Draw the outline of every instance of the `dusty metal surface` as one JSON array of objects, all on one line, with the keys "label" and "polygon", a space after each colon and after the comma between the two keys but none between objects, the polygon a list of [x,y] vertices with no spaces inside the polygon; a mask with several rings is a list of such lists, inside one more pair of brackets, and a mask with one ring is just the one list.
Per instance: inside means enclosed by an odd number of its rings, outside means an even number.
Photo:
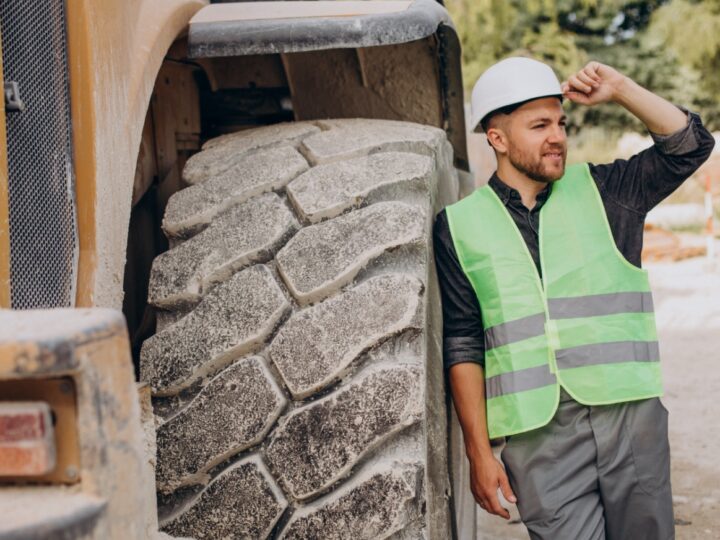
[{"label": "dusty metal surface", "polygon": [[[72,530],[76,525],[82,531],[71,538],[125,539],[149,537],[148,530],[156,530],[155,502],[147,483],[155,483],[147,474],[148,466],[137,395],[124,320],[119,312],[100,309],[60,309],[56,310],[0,311],[0,394],[5,399],[41,400],[50,403],[57,419],[58,446],[74,441],[76,446],[75,455],[66,460],[59,455],[61,479],[73,479],[72,491],[48,491],[36,485],[0,485],[0,511],[11,507],[20,494],[30,501],[36,494],[49,513],[35,515],[4,513],[0,531],[11,531],[1,538],[25,538],[34,536],[12,536],[19,532],[45,531],[41,526],[50,531]],[[78,502],[77,512],[64,512],[51,508],[52,504],[60,505],[64,499],[70,505]],[[84,495],[79,499],[71,498],[72,493]],[[105,503],[107,511],[98,515]],[[54,538],[40,534],[34,537]],[[82,529],[83,522],[91,529]],[[74,418],[75,427],[69,424]]]},{"label": "dusty metal surface", "polygon": [[[209,67],[222,58],[234,64],[249,56],[271,59],[279,52],[286,77],[276,77],[276,83],[285,83],[289,86],[296,120],[362,117],[412,121],[444,128],[453,147],[455,166],[468,171],[459,41],[448,14],[442,6],[432,0],[416,0],[410,4],[403,2],[272,2],[209,6],[199,11],[191,21],[188,37],[189,55]],[[210,83],[217,88],[217,68],[209,72]]]},{"label": "dusty metal surface", "polygon": [[358,49],[362,54],[359,58],[354,49],[336,49],[325,51],[311,51],[284,55],[285,64],[296,120],[308,120],[326,118],[352,118],[359,117],[409,121],[440,127],[442,123],[442,97],[437,79],[438,64],[433,39],[425,39],[402,45],[391,45]]},{"label": "dusty metal surface", "polygon": [[439,78],[442,97],[442,109],[443,123],[440,127],[445,129],[448,139],[453,146],[455,166],[463,171],[469,172],[469,162],[464,111],[464,94],[462,82],[461,61],[461,48],[459,38],[453,27],[448,25],[440,25],[437,32],[438,48]]},{"label": "dusty metal surface", "polygon": [[107,502],[101,498],[81,493],[63,486],[43,486],[30,489],[21,487],[6,488],[0,491],[0,525],[0,540],[77,540],[93,538],[100,538],[94,533]]},{"label": "dusty metal surface", "polygon": [[322,0],[309,2],[297,1],[275,1],[244,3],[214,4],[203,9],[193,17],[191,24],[230,21],[284,19],[316,17],[345,17],[398,12],[406,10],[411,4],[413,0],[361,1],[345,1],[341,2]]},{"label": "dusty metal surface", "polygon": [[[228,19],[202,14],[207,10],[215,10],[223,6],[204,8],[190,23],[189,35],[190,54],[193,58],[306,51],[334,48],[349,48],[404,43],[424,38],[433,34],[441,24],[451,25],[450,16],[442,6],[433,0],[416,0],[406,9],[392,11],[386,10],[390,6],[404,4],[404,2],[357,2],[366,5],[358,15],[334,16],[342,3],[330,2],[319,3],[315,2],[286,2],[293,5],[289,12],[295,17],[279,19],[267,12],[273,18],[257,19],[240,18],[233,10]],[[242,4],[237,13],[244,13],[251,8],[252,4]],[[371,12],[370,7],[374,4],[379,4],[376,12]]]},{"label": "dusty metal surface", "polygon": [[245,55],[239,57],[221,57],[197,59],[197,63],[202,66],[212,92],[225,89],[252,88],[274,88],[287,87],[287,82],[281,59],[279,54]]},{"label": "dusty metal surface", "polygon": [[208,2],[201,0],[110,0],[103,2],[80,0],[67,3],[68,17],[68,36],[70,55],[74,60],[69,66],[76,173],[79,244],[79,255],[76,306],[102,306],[120,308],[123,296],[123,271],[134,176],[144,120],[158,71],[171,45],[185,30],[191,16]]}]

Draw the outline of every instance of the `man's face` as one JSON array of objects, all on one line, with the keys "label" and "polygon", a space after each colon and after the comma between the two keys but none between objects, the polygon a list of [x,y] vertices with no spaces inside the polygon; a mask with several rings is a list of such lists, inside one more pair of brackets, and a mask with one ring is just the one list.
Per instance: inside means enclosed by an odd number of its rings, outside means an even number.
[{"label": "man's face", "polygon": [[505,152],[511,164],[518,170],[535,181],[547,183],[560,179],[564,173],[567,153],[567,139],[565,130],[566,118],[558,98],[550,97],[531,101],[523,105],[504,118],[499,125],[505,135]]}]

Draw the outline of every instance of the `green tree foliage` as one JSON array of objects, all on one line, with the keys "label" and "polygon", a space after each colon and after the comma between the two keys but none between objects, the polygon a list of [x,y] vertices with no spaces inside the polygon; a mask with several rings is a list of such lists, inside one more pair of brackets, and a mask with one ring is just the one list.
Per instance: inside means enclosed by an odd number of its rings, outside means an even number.
[{"label": "green tree foliage", "polygon": [[[641,84],[673,101],[693,105],[696,99],[683,80],[693,76],[678,60],[672,50],[644,38],[657,11],[663,11],[666,0],[631,1],[616,0],[446,0],[446,5],[452,15],[463,46],[464,83],[468,98],[473,84],[482,72],[496,61],[509,56],[520,55],[536,58],[551,64],[563,80],[593,59],[615,67]],[[570,105],[568,109],[571,129],[592,125],[609,131],[644,130],[643,126],[623,109],[609,105],[592,108]],[[690,0],[671,0],[686,3]]]},{"label": "green tree foliage", "polygon": [[654,15],[646,39],[649,47],[670,49],[686,70],[685,83],[693,98],[692,105],[701,112],[705,123],[712,129],[720,129],[720,111],[718,107],[718,99],[720,95],[720,0],[691,1],[687,0],[673,0],[658,10]]}]

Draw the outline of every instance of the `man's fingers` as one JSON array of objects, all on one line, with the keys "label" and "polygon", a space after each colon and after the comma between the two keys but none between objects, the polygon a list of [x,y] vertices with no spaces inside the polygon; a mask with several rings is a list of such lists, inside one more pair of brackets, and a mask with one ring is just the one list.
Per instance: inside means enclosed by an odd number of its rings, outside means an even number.
[{"label": "man's fingers", "polygon": [[490,512],[491,505],[487,499],[488,498],[482,497],[476,497],[476,501],[479,506],[484,510],[488,512]]},{"label": "man's fingers", "polygon": [[510,516],[508,511],[500,504],[497,494],[497,492],[493,493],[488,492],[480,495],[475,495],[476,502],[482,509],[491,514],[494,514],[509,519]]},{"label": "man's fingers", "polygon": [[505,473],[500,475],[499,482],[502,493],[506,500],[512,503],[516,503],[517,499],[514,494],[512,490],[507,477]]},{"label": "man's fingers", "polygon": [[587,95],[579,92],[568,91],[570,92],[564,92],[564,96],[571,100],[573,102],[579,103],[585,105],[589,103],[589,99]]},{"label": "man's fingers", "polygon": [[596,61],[592,61],[587,65],[585,69],[589,70],[592,74],[595,77],[599,80],[603,79],[602,78],[599,72],[602,66],[602,64]]},{"label": "man's fingers", "polygon": [[500,503],[498,498],[497,493],[490,495],[489,505],[488,509],[490,512],[506,519],[509,519],[510,515],[508,510],[503,507]]},{"label": "man's fingers", "polygon": [[596,73],[598,72],[592,72],[591,70],[589,73],[587,69],[583,72],[594,81],[598,84],[602,84],[602,78]]},{"label": "man's fingers", "polygon": [[595,88],[600,85],[598,81],[597,81],[584,71],[580,71],[577,75],[579,80],[593,88]]},{"label": "man's fingers", "polygon": [[602,79],[599,73],[599,64],[596,62],[591,62],[584,67],[582,71],[589,77],[597,82],[601,82]]},{"label": "man's fingers", "polygon": [[571,76],[561,84],[561,89],[562,93],[572,100],[577,102],[584,103],[583,99],[578,99],[578,95],[582,94],[586,96],[592,93],[593,89],[600,87],[602,83],[602,79],[599,74],[600,63],[593,61],[586,65],[582,70]]},{"label": "man's fingers", "polygon": [[503,496],[511,502],[515,502],[515,498],[509,485],[508,479],[504,469],[498,460],[479,463],[483,467],[471,468],[471,490],[478,505],[489,513],[497,515],[506,519],[510,517],[509,511],[501,505],[500,500],[499,490],[502,490]]},{"label": "man's fingers", "polygon": [[592,87],[590,85],[583,82],[579,79],[577,75],[574,75],[569,78],[569,84],[573,89],[578,90],[584,93],[588,94],[592,91]]}]

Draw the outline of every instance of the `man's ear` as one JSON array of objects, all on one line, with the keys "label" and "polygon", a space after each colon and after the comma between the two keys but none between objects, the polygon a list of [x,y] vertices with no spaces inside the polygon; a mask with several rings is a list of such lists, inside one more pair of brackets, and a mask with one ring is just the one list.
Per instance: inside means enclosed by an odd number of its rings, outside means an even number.
[{"label": "man's ear", "polygon": [[486,130],[486,135],[488,142],[493,149],[500,154],[505,154],[507,151],[507,136],[501,127],[492,127]]}]

